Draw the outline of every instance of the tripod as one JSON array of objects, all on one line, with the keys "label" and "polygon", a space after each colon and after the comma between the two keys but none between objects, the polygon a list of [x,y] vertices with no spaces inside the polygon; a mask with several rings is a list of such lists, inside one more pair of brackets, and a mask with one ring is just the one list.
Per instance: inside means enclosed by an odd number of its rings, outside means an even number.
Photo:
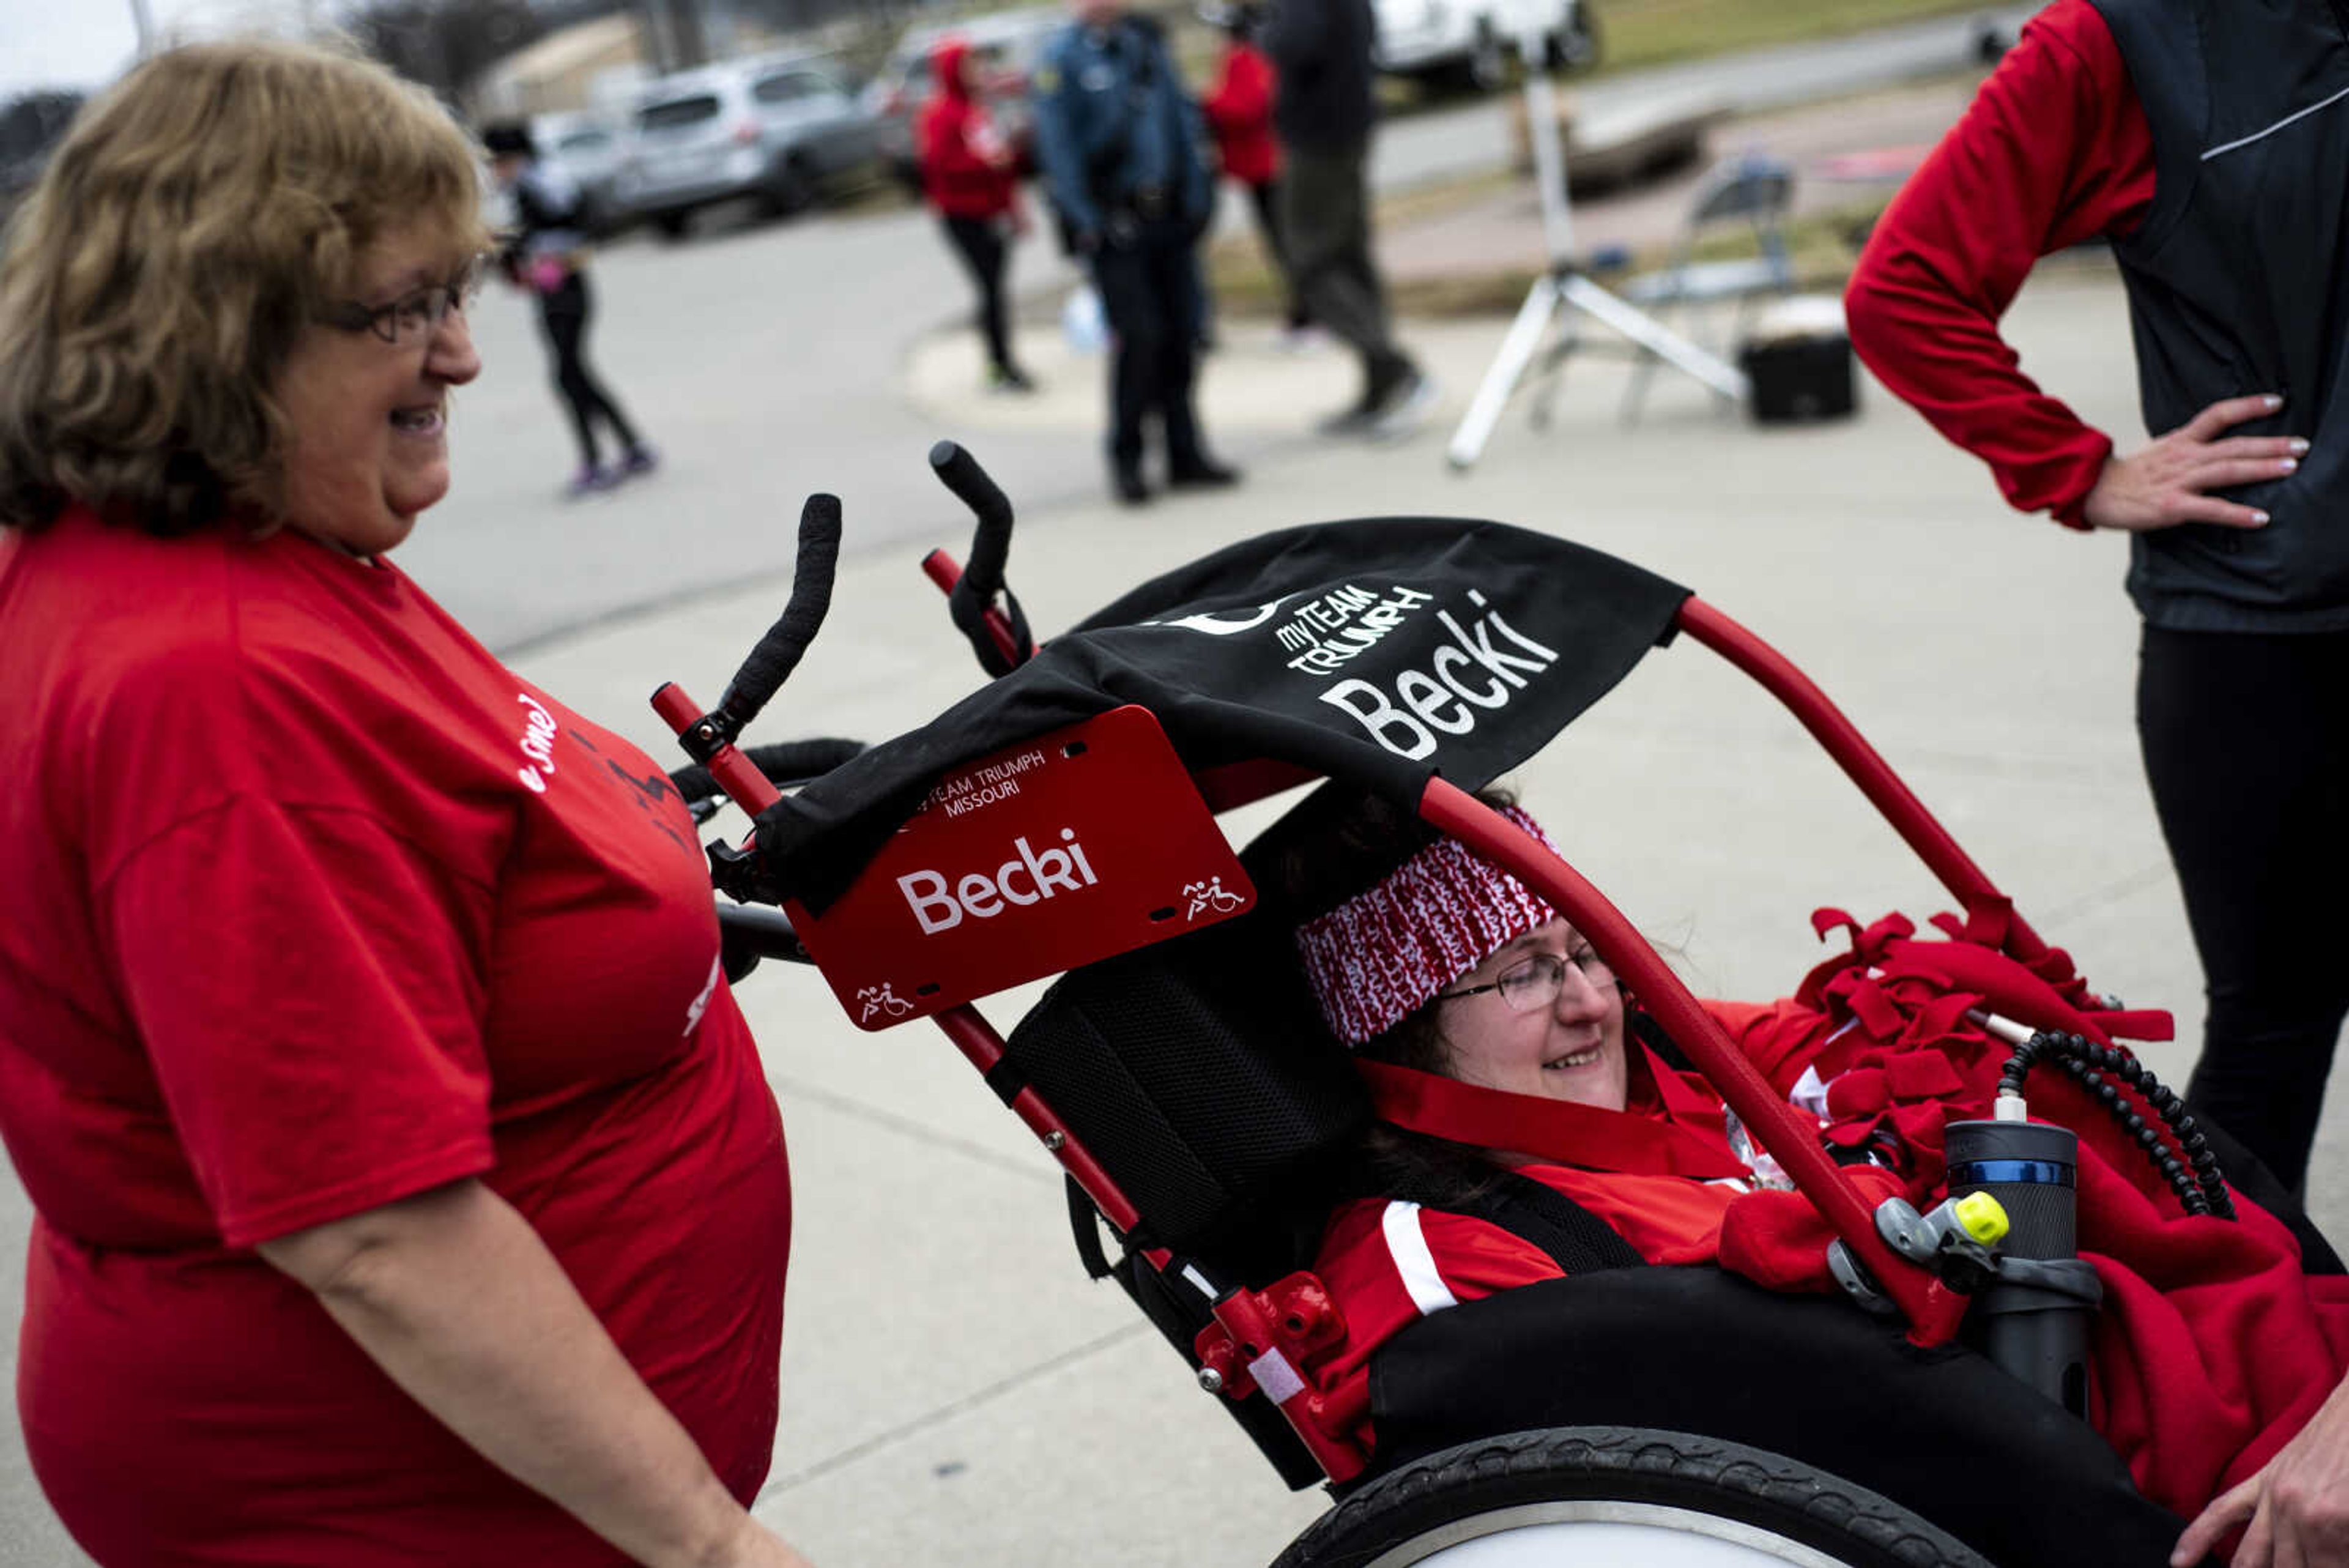
[{"label": "tripod", "polygon": [[1582,343],[1582,317],[1593,318],[1648,353],[1694,378],[1724,397],[1743,401],[1749,390],[1744,374],[1593,282],[1574,254],[1564,151],[1539,30],[1530,28],[1519,36],[1526,108],[1549,260],[1547,272],[1534,283],[1446,451],[1450,466],[1464,472],[1478,460],[1507,403],[1522,383],[1555,319],[1560,334],[1543,358],[1542,372],[1553,375]]}]

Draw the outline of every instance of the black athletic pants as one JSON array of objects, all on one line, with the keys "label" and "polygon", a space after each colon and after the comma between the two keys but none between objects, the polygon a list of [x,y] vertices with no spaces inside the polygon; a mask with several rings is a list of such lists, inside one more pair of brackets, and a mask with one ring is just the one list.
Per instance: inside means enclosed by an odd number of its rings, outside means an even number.
[{"label": "black athletic pants", "polygon": [[2179,879],[2206,981],[2208,1005],[2203,1050],[2187,1090],[2189,1100],[2263,1160],[2287,1187],[2302,1191],[2329,1070],[2349,1002],[2349,634],[2182,633],[2147,627],[2142,638],[2137,698],[2138,728],[2157,810]]},{"label": "black athletic pants", "polygon": [[1286,297],[1285,326],[1293,332],[1309,324],[1310,317],[1301,299],[1281,229],[1279,185],[1275,181],[1247,186],[1261,243],[1279,280]]},{"label": "black athletic pants", "polygon": [[1008,373],[1013,369],[1003,287],[1008,253],[1006,243],[996,220],[946,214],[943,219],[947,236],[979,291],[980,320],[990,363],[995,369]]},{"label": "black athletic pants", "polygon": [[1313,320],[1357,351],[1373,384],[1409,366],[1392,340],[1383,286],[1372,258],[1366,171],[1369,150],[1366,142],[1344,150],[1291,149],[1288,169],[1280,182],[1280,233],[1293,286]]},{"label": "black athletic pants", "polygon": [[542,327],[554,360],[554,382],[568,411],[581,453],[582,466],[594,467],[598,463],[598,447],[593,421],[600,415],[627,453],[642,445],[636,432],[585,364],[584,342],[593,304],[584,274],[574,271],[555,290],[538,295]]},{"label": "black athletic pants", "polygon": [[1169,465],[1180,470],[1204,461],[1193,403],[1199,291],[1193,269],[1194,230],[1177,219],[1140,222],[1130,241],[1102,244],[1092,258],[1093,277],[1115,345],[1111,369],[1112,427],[1109,444],[1112,460],[1122,469],[1137,468],[1142,461],[1144,418],[1154,412],[1163,419]]}]

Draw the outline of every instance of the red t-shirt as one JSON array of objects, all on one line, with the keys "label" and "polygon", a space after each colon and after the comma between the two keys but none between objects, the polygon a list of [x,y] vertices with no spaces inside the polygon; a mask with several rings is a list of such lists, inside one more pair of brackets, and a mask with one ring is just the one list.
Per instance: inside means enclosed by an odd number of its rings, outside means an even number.
[{"label": "red t-shirt", "polygon": [[101,1561],[148,1564],[621,1562],[561,1511],[491,1466],[393,1386],[305,1289],[259,1259],[254,1243],[474,1176],[527,1217],[624,1353],[746,1501],[771,1462],[791,1201],[780,1121],[746,1027],[719,972],[712,900],[690,820],[652,760],[508,671],[394,566],[366,565],[295,534],[155,539],[72,512],[41,534],[0,535],[0,660],[11,690],[0,720],[0,873],[13,912],[0,927],[0,1130],[36,1209],[17,1392],[34,1468],[68,1528]]},{"label": "red t-shirt", "polygon": [[2003,495],[2018,511],[2049,510],[2059,522],[2084,528],[2081,510],[2114,445],[2024,375],[1997,326],[2038,258],[2098,236],[2125,237],[2140,223],[2154,196],[2155,165],[2150,130],[2108,27],[2088,0],[2055,0],[2030,22],[1959,122],[1905,185],[1874,229],[1848,286],[1845,303],[1855,350],[1881,380],[1953,442],[1989,463]]}]

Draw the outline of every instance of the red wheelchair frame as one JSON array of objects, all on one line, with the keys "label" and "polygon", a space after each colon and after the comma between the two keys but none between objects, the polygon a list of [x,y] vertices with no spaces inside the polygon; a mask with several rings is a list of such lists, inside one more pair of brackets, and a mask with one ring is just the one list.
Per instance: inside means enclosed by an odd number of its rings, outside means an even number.
[{"label": "red wheelchair frame", "polygon": [[[1417,805],[1422,818],[1514,872],[1563,913],[1626,982],[1827,1220],[1903,1314],[1916,1345],[1936,1345],[1953,1338],[1965,1302],[1924,1268],[1894,1252],[1878,1235],[1871,1209],[1819,1146],[1815,1132],[1775,1094],[1623,915],[1572,867],[1454,784],[1433,777]],[[1363,1473],[1369,1456],[1356,1436],[1366,1415],[1361,1394],[1331,1399],[1311,1388],[1295,1369],[1337,1331],[1335,1312],[1311,1274],[1296,1274],[1262,1290],[1230,1287],[1205,1276],[1194,1262],[1157,1248],[1140,1254],[1169,1282],[1199,1293],[1216,1322],[1195,1346],[1205,1386],[1236,1401],[1265,1391],[1327,1477],[1341,1483]],[[1961,904],[1971,936],[2027,964],[2047,953],[2046,945],[1847,718],[1786,658],[1721,611],[1692,597],[1682,601],[1673,626],[1757,681],[1794,714]],[[1143,1219],[1135,1205],[1034,1086],[1020,1086],[1006,1102],[1113,1228],[1131,1235]],[[681,738],[701,735],[697,753],[736,804],[754,817],[781,798],[779,790],[724,735],[709,730],[711,716],[672,684],[655,693],[654,707]],[[1261,761],[1182,771],[1208,810],[1217,814],[1311,780],[1316,774],[1285,762]],[[962,1002],[933,1014],[937,1024],[981,1075],[994,1075],[1005,1060],[1006,1041],[973,1004]],[[1024,630],[989,607],[971,633],[990,641],[1005,670],[1023,657]],[[940,587],[952,591],[963,576],[952,558],[934,551],[923,567]],[[1070,959],[1065,968],[1133,946],[1128,942]]]}]

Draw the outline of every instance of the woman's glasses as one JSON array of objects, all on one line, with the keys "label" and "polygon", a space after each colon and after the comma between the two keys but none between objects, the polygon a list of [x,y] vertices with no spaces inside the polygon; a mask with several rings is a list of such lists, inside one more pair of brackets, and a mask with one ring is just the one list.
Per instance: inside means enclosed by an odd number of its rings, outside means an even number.
[{"label": "woman's glasses", "polygon": [[1548,952],[1537,952],[1507,969],[1493,982],[1439,994],[1440,1001],[1467,997],[1497,991],[1505,1003],[1514,1012],[1526,1012],[1552,1005],[1562,991],[1569,967],[1579,971],[1585,981],[1595,988],[1608,984],[1614,979],[1611,970],[1595,950],[1584,944],[1563,957]]},{"label": "woman's glasses", "polygon": [[320,315],[326,324],[349,332],[367,331],[394,347],[415,347],[429,339],[452,313],[461,315],[479,295],[484,265],[481,257],[470,260],[457,275],[444,283],[419,287],[386,305],[375,306],[350,301],[330,303]]}]

